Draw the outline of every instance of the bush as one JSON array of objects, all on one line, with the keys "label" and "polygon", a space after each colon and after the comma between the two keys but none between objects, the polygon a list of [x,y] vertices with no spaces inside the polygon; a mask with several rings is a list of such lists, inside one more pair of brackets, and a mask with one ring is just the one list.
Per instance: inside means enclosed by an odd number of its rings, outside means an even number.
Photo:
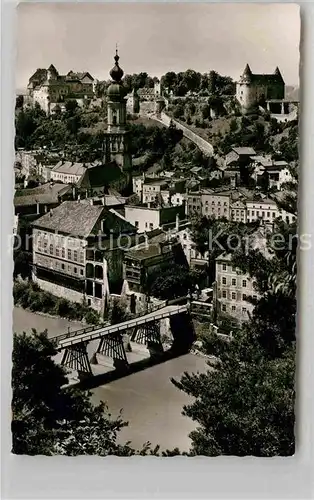
[{"label": "bush", "polygon": [[85,321],[89,324],[97,325],[98,324],[100,319],[99,315],[96,311],[92,310],[90,310],[86,313],[85,317]]}]

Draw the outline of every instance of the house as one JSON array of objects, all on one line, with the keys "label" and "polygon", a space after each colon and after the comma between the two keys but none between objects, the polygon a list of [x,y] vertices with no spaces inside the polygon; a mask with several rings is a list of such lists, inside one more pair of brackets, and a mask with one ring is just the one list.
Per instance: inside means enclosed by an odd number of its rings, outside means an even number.
[{"label": "house", "polygon": [[15,215],[43,214],[56,207],[63,201],[73,198],[73,192],[71,187],[60,183],[54,183],[50,182],[34,188],[31,188],[16,190],[14,197],[14,203]]},{"label": "house", "polygon": [[151,231],[176,222],[178,216],[182,221],[185,217],[185,206],[163,207],[154,208],[142,206],[126,205],[125,208],[125,219],[130,223],[137,228],[138,232],[142,233],[147,231]]},{"label": "house", "polygon": [[66,161],[60,161],[51,169],[50,176],[51,180],[68,184],[76,184],[80,179],[85,172],[89,165],[82,163]]},{"label": "house", "polygon": [[[161,271],[169,269],[175,264],[182,265],[187,265],[181,244],[175,239],[169,240],[164,234],[154,240],[156,241],[150,241],[131,248],[125,253],[123,267],[123,275],[124,279],[123,290],[123,294],[134,294],[135,301],[143,304],[147,295],[149,285],[152,281]],[[138,309],[135,305],[134,310]]]},{"label": "house", "polygon": [[214,303],[218,316],[228,316],[233,318],[237,321],[241,323],[249,319],[249,314],[253,312],[254,306],[252,303],[247,301],[248,297],[252,297],[257,300],[259,295],[255,288],[255,284],[248,274],[241,272],[232,265],[232,255],[225,252],[216,258],[215,273],[216,279],[214,289]]},{"label": "house", "polygon": [[215,219],[225,218],[229,220],[230,214],[230,199],[231,191],[223,191],[205,190],[201,190],[202,216],[217,218]]},{"label": "house", "polygon": [[122,217],[114,211],[103,206],[82,203],[75,201],[66,201],[38,219],[33,224],[33,267],[32,278],[42,289],[50,292],[59,297],[65,298],[75,302],[86,300],[89,305],[102,313],[106,305],[111,285],[122,285],[122,264],[124,251],[118,243],[123,235],[135,235],[136,229]]},{"label": "house", "polygon": [[279,190],[284,183],[292,181],[292,177],[286,161],[282,160],[272,160],[270,157],[256,156],[251,157],[253,170],[252,178],[257,182],[260,177],[266,174],[268,178],[270,188],[274,187]]},{"label": "house", "polygon": [[247,212],[247,222],[253,222],[257,220],[260,220],[264,222],[273,223],[275,219],[279,216],[279,211],[276,203],[273,199],[267,198],[259,198],[261,199],[249,200],[246,202]]},{"label": "house", "polygon": [[246,202],[242,200],[239,199],[230,203],[230,220],[233,221],[246,223],[247,221],[247,209]]},{"label": "house", "polygon": [[142,186],[142,199],[143,203],[150,203],[155,202],[158,194],[161,194],[161,191],[164,191],[164,196],[169,199],[169,193],[165,193],[167,190],[169,183],[169,179],[150,179],[146,178]]}]

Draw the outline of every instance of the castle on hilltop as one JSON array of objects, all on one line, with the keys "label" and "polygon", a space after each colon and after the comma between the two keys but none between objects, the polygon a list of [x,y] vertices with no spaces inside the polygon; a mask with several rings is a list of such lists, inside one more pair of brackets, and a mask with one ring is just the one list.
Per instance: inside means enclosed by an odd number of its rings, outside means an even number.
[{"label": "castle on hilltop", "polygon": [[243,113],[247,112],[251,109],[256,107],[260,104],[264,105],[268,101],[283,101],[285,97],[285,83],[278,67],[277,66],[273,74],[254,74],[251,70],[248,64],[247,64],[242,75],[236,85],[236,97],[241,106]]},{"label": "castle on hilltop", "polygon": [[97,82],[88,72],[77,72],[70,71],[65,75],[60,75],[52,63],[48,69],[39,68],[30,78],[27,88],[29,98],[33,104],[37,102],[44,111],[48,114],[52,111],[52,109],[56,104],[61,103],[71,98],[77,100],[94,97],[95,86]]}]

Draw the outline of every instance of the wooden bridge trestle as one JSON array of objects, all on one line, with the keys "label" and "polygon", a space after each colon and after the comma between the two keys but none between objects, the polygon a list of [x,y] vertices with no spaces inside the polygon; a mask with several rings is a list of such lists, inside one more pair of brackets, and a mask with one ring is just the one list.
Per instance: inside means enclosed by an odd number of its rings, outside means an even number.
[{"label": "wooden bridge trestle", "polygon": [[61,364],[62,365],[76,371],[81,372],[92,374],[92,372],[89,359],[88,358],[87,347],[87,343],[83,342],[82,343],[67,347],[64,352],[62,359]]},{"label": "wooden bridge trestle", "polygon": [[120,333],[116,334],[110,334],[102,338],[101,339],[99,345],[97,349],[97,353],[122,361],[128,364],[126,353],[124,347],[122,335]]},{"label": "wooden bridge trestle", "polygon": [[160,321],[153,321],[148,323],[135,327],[132,335],[131,336],[131,340],[134,342],[146,345],[152,343],[161,344],[160,333]]}]

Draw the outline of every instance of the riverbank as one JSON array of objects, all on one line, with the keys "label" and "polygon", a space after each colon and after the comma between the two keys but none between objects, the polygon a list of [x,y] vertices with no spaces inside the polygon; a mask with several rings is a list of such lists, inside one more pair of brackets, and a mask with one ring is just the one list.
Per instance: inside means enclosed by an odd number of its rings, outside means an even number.
[{"label": "riverbank", "polygon": [[68,318],[66,319],[80,321],[84,320],[88,324],[96,324],[100,323],[100,316],[96,311],[89,307],[84,303],[74,303],[64,298],[58,297],[50,293],[40,289],[38,285],[31,281],[18,279],[14,281],[13,288],[14,305],[19,306],[32,312],[48,314],[55,317]]},{"label": "riverbank", "polygon": [[[205,358],[192,354],[187,354],[159,364],[96,388],[91,391],[91,399],[96,404],[102,401],[106,402],[113,417],[118,416],[121,409],[123,419],[129,422],[128,426],[122,429],[118,438],[119,442],[131,441],[134,448],[140,448],[144,442],[150,441],[154,446],[160,444],[161,450],[172,449],[177,447],[182,451],[188,451],[190,447],[189,433],[195,428],[194,421],[182,415],[183,406],[192,401],[190,397],[176,388],[171,382],[171,376],[178,380],[184,373],[203,372],[210,369]],[[75,330],[83,327],[82,322],[71,321],[63,318],[50,317],[25,310],[19,307],[14,307],[13,314],[13,331],[18,333],[29,332],[34,328],[38,331],[48,330],[48,337],[50,338],[65,332],[69,328]]]}]

